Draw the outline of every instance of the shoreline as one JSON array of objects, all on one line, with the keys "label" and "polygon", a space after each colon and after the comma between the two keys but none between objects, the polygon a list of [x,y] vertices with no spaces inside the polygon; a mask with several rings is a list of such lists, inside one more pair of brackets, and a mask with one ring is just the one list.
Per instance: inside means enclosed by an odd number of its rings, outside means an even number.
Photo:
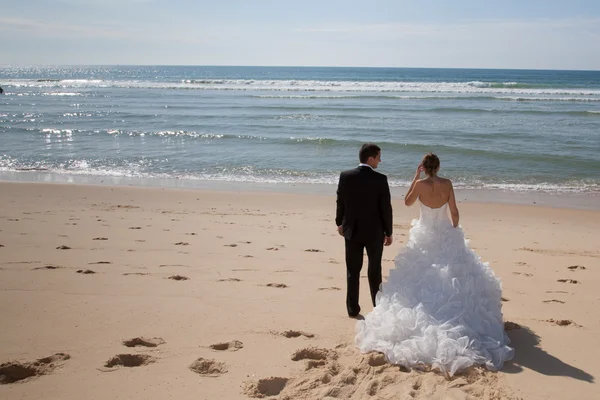
[{"label": "shoreline", "polygon": [[[0,183],[79,185],[86,186],[155,188],[174,190],[257,193],[276,193],[299,194],[323,196],[335,196],[336,185],[328,184],[238,182],[210,180],[143,178],[58,174],[50,172],[30,171],[0,171]],[[476,189],[465,189],[455,188],[457,202],[516,205],[524,205],[541,206],[565,209],[600,211],[600,195],[596,193],[568,193],[528,192],[486,188]],[[389,189],[394,200],[402,199],[409,186],[393,186]]]}]

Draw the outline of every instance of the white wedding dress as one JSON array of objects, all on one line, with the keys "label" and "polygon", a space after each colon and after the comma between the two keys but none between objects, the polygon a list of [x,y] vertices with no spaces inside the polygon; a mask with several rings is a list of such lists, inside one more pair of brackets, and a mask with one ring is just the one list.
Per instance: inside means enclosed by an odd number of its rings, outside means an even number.
[{"label": "white wedding dress", "polygon": [[434,210],[422,204],[420,220],[413,220],[408,242],[396,258],[395,265],[377,296],[375,309],[362,320],[357,322],[355,342],[362,352],[378,351],[384,354],[389,362],[410,368],[430,366],[450,376],[474,364],[481,364],[492,370],[499,370],[505,361],[512,359],[515,350],[508,346],[510,341],[504,331],[501,309],[501,284],[487,263],[483,263],[478,255],[467,246],[462,229],[453,227],[448,216],[447,204]]}]

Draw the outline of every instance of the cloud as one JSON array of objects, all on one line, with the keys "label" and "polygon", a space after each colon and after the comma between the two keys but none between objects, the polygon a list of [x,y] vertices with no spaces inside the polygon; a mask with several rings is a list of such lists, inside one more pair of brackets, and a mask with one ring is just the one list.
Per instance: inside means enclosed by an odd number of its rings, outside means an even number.
[{"label": "cloud", "polygon": [[5,31],[16,35],[46,38],[71,39],[75,37],[91,39],[121,39],[129,41],[150,42],[161,42],[176,41],[180,43],[199,44],[207,42],[197,35],[188,35],[183,26],[180,31],[176,28],[171,28],[167,31],[157,28],[152,24],[131,24],[123,22],[88,22],[80,24],[57,21],[42,21],[32,18],[0,17],[0,32]]},{"label": "cloud", "polygon": [[126,37],[132,33],[130,28],[118,24],[102,23],[104,24],[87,23],[84,25],[70,24],[59,22],[53,22],[41,21],[29,18],[22,18],[0,17],[0,30],[7,31],[17,31],[21,34],[50,36],[58,36],[78,34],[88,37],[106,37],[117,38]]},{"label": "cloud", "polygon": [[434,35],[439,29],[436,25],[428,24],[379,24],[353,25],[325,27],[305,28],[298,28],[293,31],[299,33],[317,34],[321,33],[330,34],[352,34],[385,35],[392,34],[402,36],[421,36]]},{"label": "cloud", "polygon": [[156,0],[58,0],[59,3],[61,3],[73,6],[82,6],[105,7],[112,7],[116,5],[133,4],[147,4],[154,3]]},{"label": "cloud", "polygon": [[568,18],[566,19],[509,20],[491,19],[468,20],[452,23],[394,23],[339,25],[299,28],[293,29],[294,33],[319,34],[369,34],[415,36],[425,36],[442,35],[449,32],[474,31],[480,30],[529,29],[539,30],[566,29],[580,30],[584,28],[592,28],[597,30],[600,25],[600,18]]}]

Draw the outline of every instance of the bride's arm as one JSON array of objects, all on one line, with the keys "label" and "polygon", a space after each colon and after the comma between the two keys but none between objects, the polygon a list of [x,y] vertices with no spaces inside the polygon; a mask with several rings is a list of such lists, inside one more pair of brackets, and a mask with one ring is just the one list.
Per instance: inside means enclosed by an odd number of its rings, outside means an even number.
[{"label": "bride's arm", "polygon": [[448,200],[452,221],[453,227],[457,227],[459,223],[459,211],[456,204],[455,196],[453,188],[452,183],[453,182],[449,181],[450,189],[450,193],[449,200]]},{"label": "bride's arm", "polygon": [[405,206],[411,206],[416,201],[419,196],[419,188],[418,183],[420,178],[420,174],[424,169],[422,165],[423,164],[419,164],[411,185],[405,197]]}]

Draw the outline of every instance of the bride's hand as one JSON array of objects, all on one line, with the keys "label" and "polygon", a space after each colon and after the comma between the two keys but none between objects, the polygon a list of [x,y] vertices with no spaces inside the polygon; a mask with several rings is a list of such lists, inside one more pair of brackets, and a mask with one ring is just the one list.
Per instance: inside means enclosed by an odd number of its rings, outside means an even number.
[{"label": "bride's hand", "polygon": [[422,163],[420,163],[417,168],[415,175],[415,179],[419,179],[420,177],[421,172],[424,172],[425,169]]}]

